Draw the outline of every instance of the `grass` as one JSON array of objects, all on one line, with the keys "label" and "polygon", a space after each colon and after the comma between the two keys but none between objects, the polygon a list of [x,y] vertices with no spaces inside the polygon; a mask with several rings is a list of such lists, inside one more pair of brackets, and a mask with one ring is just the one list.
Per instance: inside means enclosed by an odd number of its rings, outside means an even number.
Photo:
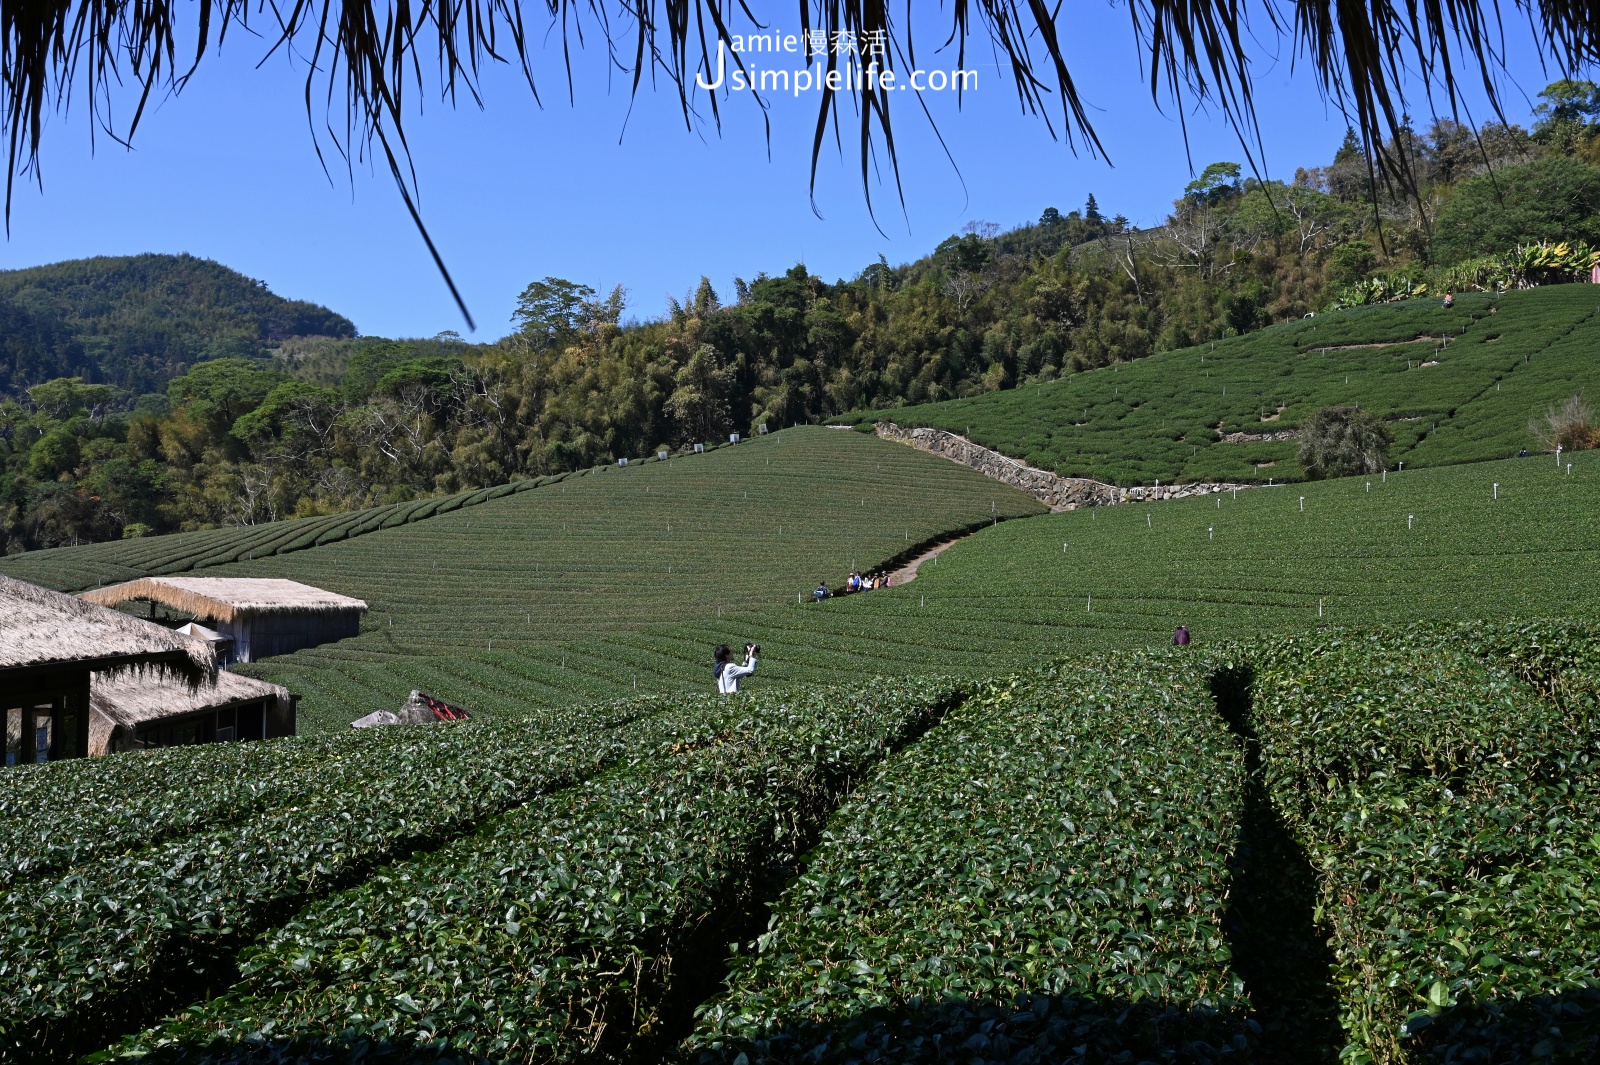
[{"label": "grass", "polygon": [[1261,434],[1295,429],[1310,413],[1329,405],[1359,405],[1385,417],[1396,439],[1389,459],[1413,468],[1506,458],[1534,445],[1527,422],[1573,392],[1600,393],[1600,366],[1591,355],[1600,334],[1600,288],[1571,284],[1493,297],[1467,293],[1447,312],[1433,299],[1326,314],[1208,345],[1159,355],[1049,383],[948,402],[847,416],[841,422],[884,416],[904,426],[927,426],[967,435],[977,442],[1043,469],[1125,485],[1188,481],[1277,482],[1303,479],[1294,441],[1222,442],[1222,434]]}]

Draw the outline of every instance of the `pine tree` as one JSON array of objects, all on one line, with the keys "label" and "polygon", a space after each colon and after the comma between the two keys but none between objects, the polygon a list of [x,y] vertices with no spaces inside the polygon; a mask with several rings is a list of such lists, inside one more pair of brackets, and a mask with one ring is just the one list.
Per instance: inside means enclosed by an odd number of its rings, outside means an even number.
[{"label": "pine tree", "polygon": [[1343,143],[1336,153],[1334,159],[1335,164],[1349,160],[1365,160],[1364,152],[1355,130],[1347,126]]},{"label": "pine tree", "polygon": [[1091,193],[1088,197],[1084,213],[1085,220],[1091,223],[1097,223],[1102,221],[1104,217],[1099,213],[1097,202],[1095,196]]}]

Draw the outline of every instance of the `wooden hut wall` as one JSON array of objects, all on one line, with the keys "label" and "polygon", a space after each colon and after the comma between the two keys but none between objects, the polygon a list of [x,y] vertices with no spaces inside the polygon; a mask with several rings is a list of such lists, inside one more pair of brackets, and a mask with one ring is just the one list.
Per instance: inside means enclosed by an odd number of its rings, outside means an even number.
[{"label": "wooden hut wall", "polygon": [[89,671],[69,669],[33,672],[9,679],[4,694],[0,696],[0,741],[3,745],[3,762],[7,765],[28,764],[74,757],[86,757],[88,752]]},{"label": "wooden hut wall", "polygon": [[352,637],[359,633],[361,612],[357,610],[341,611],[309,611],[302,613],[286,613],[260,614],[241,619],[231,624],[219,624],[218,631],[234,640],[234,659],[240,662],[254,661]]},{"label": "wooden hut wall", "polygon": [[270,737],[270,724],[275,708],[276,699],[266,698],[178,717],[162,719],[138,726],[135,731],[131,748],[165,747],[240,740],[258,740]]},{"label": "wooden hut wall", "polygon": [[300,696],[291,695],[285,699],[280,699],[268,705],[265,717],[265,738],[269,739],[288,736],[295,736],[297,732],[297,713]]}]

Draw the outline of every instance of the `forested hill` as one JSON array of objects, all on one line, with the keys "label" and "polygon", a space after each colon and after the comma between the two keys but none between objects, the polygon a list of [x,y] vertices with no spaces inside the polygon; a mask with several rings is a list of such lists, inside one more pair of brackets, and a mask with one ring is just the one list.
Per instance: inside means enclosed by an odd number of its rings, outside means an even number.
[{"label": "forested hill", "polygon": [[297,336],[354,337],[352,322],[320,305],[276,297],[265,285],[213,261],[186,255],[145,254],[131,257],[98,257],[0,272],[0,397],[20,394],[26,387],[56,378],[77,376],[91,382],[113,385],[133,395],[165,390],[167,382],[200,361],[222,357],[261,357],[280,339]]}]

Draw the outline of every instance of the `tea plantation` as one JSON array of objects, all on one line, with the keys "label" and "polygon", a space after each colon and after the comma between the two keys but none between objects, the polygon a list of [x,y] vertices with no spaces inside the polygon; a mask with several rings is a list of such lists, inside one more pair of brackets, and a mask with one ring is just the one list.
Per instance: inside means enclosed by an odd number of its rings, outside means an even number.
[{"label": "tea plantation", "polygon": [[236,556],[243,544],[280,541],[304,522],[31,553],[5,562],[3,572],[67,591],[148,573],[285,577],[362,598],[372,605],[359,638],[270,661],[249,671],[286,681],[303,697],[300,730],[343,729],[355,716],[395,705],[417,686],[478,711],[631,692],[664,676],[682,676],[675,688],[697,686],[708,670],[704,631],[675,658],[628,646],[630,633],[671,621],[714,629],[719,616],[789,601],[824,578],[836,584],[852,566],[875,564],[948,533],[1045,512],[1032,497],[938,458],[848,432],[806,426],[698,455],[506,487],[521,491],[436,500],[433,514],[396,527],[351,519],[347,536],[223,566],[198,567],[198,561]]},{"label": "tea plantation", "polygon": [[[183,1062],[474,1061],[1210,1061],[1591,1061],[1600,1050],[1600,918],[1595,751],[1600,665],[1593,623],[1450,626],[1311,634],[1198,650],[1103,655],[976,682],[882,678],[849,686],[721,697],[675,696],[490,717],[464,724],[161,751],[24,768],[0,777],[10,855],[0,905],[0,1060]],[[36,810],[59,810],[44,831]]]},{"label": "tea plantation", "polygon": [[1194,348],[1170,352],[1052,382],[955,401],[848,416],[840,424],[880,416],[903,426],[928,426],[970,436],[974,441],[1047,470],[1125,485],[1205,480],[1264,483],[1303,479],[1293,440],[1226,443],[1222,436],[1237,433],[1259,435],[1296,429],[1307,416],[1324,406],[1355,404],[1384,416],[1395,438],[1389,460],[1413,468],[1509,457],[1532,445],[1528,420],[1577,392],[1600,395],[1600,288],[1567,284],[1503,295],[1463,294],[1449,311],[1433,299],[1335,312]]},{"label": "tea plantation", "polygon": [[[430,595],[446,602],[490,570],[463,565],[435,581],[425,555],[388,579],[407,597],[392,605],[369,590],[375,613],[393,612],[396,636],[391,642],[385,622],[361,638],[266,661],[250,670],[304,693],[311,728],[335,728],[420,686],[477,710],[515,712],[528,702],[620,696],[637,691],[701,690],[708,683],[710,646],[755,640],[765,649],[756,684],[828,683],[871,674],[957,671],[979,676],[1067,653],[1164,645],[1181,622],[1203,643],[1318,627],[1600,611],[1600,454],[1575,455],[1570,475],[1546,456],[1228,493],[1152,505],[1103,508],[1003,522],[949,547],[909,585],[813,604],[808,593],[818,577],[797,571],[787,587],[725,606],[663,599],[605,631],[575,641],[547,627],[540,641],[523,640],[514,598],[495,614],[498,589],[486,588],[478,626],[465,631],[431,614]],[[529,606],[570,601],[574,628],[585,624],[584,590],[547,587]],[[293,557],[310,561],[336,550],[355,557],[373,537]],[[915,455],[911,449],[840,432],[871,447]],[[840,578],[851,561],[841,556],[824,574]],[[427,530],[428,523],[391,534],[397,542]]]},{"label": "tea plantation", "polygon": [[[1330,401],[1308,368],[1352,359],[1442,421],[1406,443],[1406,471],[1057,514],[969,469],[861,433],[802,427],[719,450],[350,515],[25,555],[0,569],[66,590],[147,573],[285,576],[368,600],[360,636],[245,667],[302,693],[301,736],[69,760],[0,771],[0,1064],[83,1061],[156,1065],[469,1062],[723,1065],[1213,1063],[1400,1065],[1600,1061],[1600,452],[1504,459],[1535,408],[1581,384],[1576,326],[1600,304],[1584,285],[1436,307],[1375,308],[1218,344],[1217,365],[1242,375],[1272,343],[1307,406]],[[809,589],[963,534],[906,585],[814,603]],[[416,687],[471,709],[470,722],[352,731],[347,723]],[[759,670],[737,697],[710,695],[709,647],[721,642],[763,644]],[[1436,366],[1407,370],[1385,339],[1455,329]],[[1106,448],[1149,436],[1148,428],[1106,426]],[[1415,389],[1424,380],[1461,383],[1463,398]],[[1144,363],[1103,374],[1116,393]],[[1018,392],[952,409],[1028,403]],[[1030,400],[1088,388],[1084,374]],[[1179,622],[1197,642],[1167,646]]]}]

